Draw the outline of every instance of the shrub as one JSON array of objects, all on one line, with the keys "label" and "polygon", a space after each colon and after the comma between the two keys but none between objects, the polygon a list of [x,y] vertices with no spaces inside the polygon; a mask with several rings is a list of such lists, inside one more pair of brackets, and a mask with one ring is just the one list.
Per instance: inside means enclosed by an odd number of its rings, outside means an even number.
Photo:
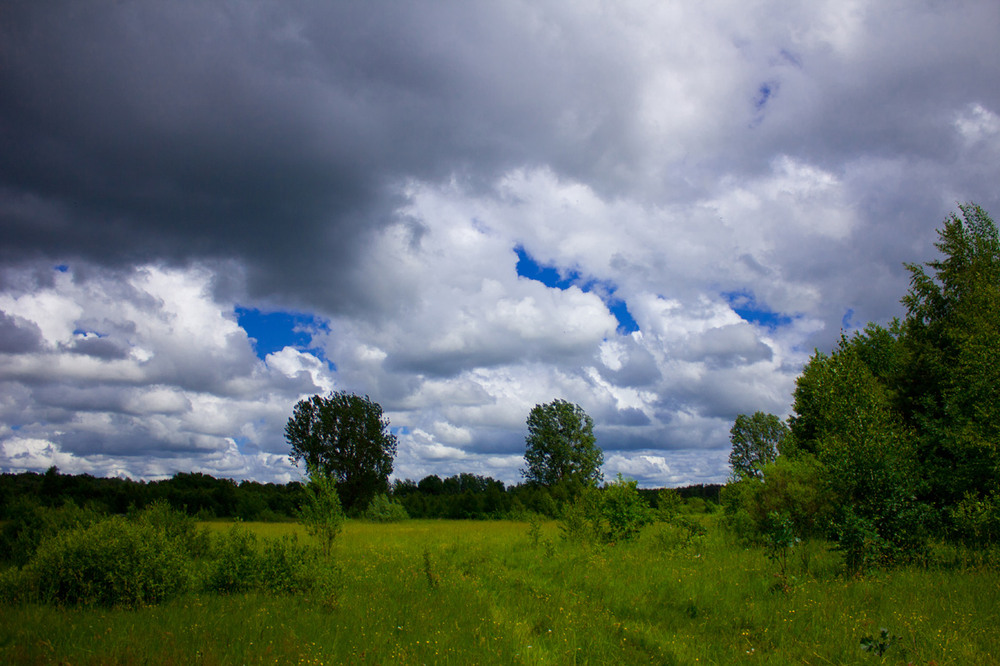
[{"label": "shrub", "polygon": [[972,548],[980,548],[989,544],[994,544],[1000,541],[1000,495],[995,493],[982,497],[974,493],[966,493],[963,499],[951,509],[950,514],[954,537],[965,546]]},{"label": "shrub", "polygon": [[342,529],[345,518],[334,479],[321,471],[310,467],[310,480],[304,487],[304,502],[299,512],[300,519],[310,534],[320,539],[324,555],[329,557],[335,539]]},{"label": "shrub", "polygon": [[588,487],[580,492],[574,500],[563,505],[559,519],[559,527],[565,540],[587,543],[599,541],[602,535],[600,508],[601,498],[596,488]]},{"label": "shrub", "polygon": [[185,513],[172,508],[167,501],[161,499],[152,503],[140,511],[130,510],[130,519],[139,524],[147,525],[164,533],[167,538],[182,548],[189,556],[197,558],[208,554],[210,547],[210,536],[206,529],[198,526],[198,521]]},{"label": "shrub", "polygon": [[678,515],[668,521],[663,521],[655,532],[654,537],[659,547],[667,551],[672,550],[690,545],[706,533],[705,529],[698,521],[682,515]]},{"label": "shrub", "polygon": [[237,524],[218,539],[204,581],[204,588],[208,591],[226,594],[247,592],[255,590],[278,594],[294,593],[313,589],[320,577],[320,569],[316,549],[302,544],[294,537],[283,537],[279,539],[265,539],[260,542],[255,534],[243,526]]},{"label": "shrub", "polygon": [[160,530],[146,524],[132,523],[116,516],[86,527],[74,528],[43,540],[32,559],[21,571],[22,591],[42,602],[91,605],[135,607],[159,602],[185,589],[189,582],[189,566],[184,552]]},{"label": "shrub", "polygon": [[603,535],[606,541],[611,542],[625,541],[634,538],[646,524],[652,522],[651,511],[639,493],[636,480],[625,479],[619,472],[616,479],[605,488],[602,494],[600,512],[603,519]]},{"label": "shrub", "polygon": [[409,519],[409,516],[406,510],[399,501],[391,499],[384,494],[377,494],[371,501],[363,515],[364,519],[379,523],[396,522]]},{"label": "shrub", "polygon": [[242,525],[235,524],[229,531],[219,537],[213,548],[213,557],[208,569],[204,584],[206,590],[221,593],[235,593],[248,591],[255,587],[260,576],[260,558],[257,551],[257,536]]},{"label": "shrub", "polygon": [[295,536],[265,540],[261,549],[258,569],[259,575],[257,582],[260,589],[275,594],[292,594],[309,590],[317,584],[319,568],[316,549],[300,544]]},{"label": "shrub", "polygon": [[65,530],[93,525],[104,518],[103,514],[89,507],[81,508],[70,500],[58,508],[45,507],[33,500],[22,499],[13,503],[9,510],[10,520],[0,533],[0,558],[18,566],[23,566],[31,560],[41,542]]}]

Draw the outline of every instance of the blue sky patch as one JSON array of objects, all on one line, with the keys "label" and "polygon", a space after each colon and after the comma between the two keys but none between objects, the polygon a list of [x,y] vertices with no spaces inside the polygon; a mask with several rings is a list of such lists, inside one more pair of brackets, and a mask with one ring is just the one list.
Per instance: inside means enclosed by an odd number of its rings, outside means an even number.
[{"label": "blue sky patch", "polygon": [[518,258],[516,268],[518,276],[541,282],[549,287],[565,290],[579,282],[581,277],[577,271],[571,271],[564,274],[554,267],[540,264],[521,246],[519,245],[514,248]]},{"label": "blue sky patch", "polygon": [[[259,309],[237,306],[235,310],[238,324],[246,331],[252,342],[257,356],[263,360],[269,354],[290,346],[300,351],[307,351],[321,359],[325,359],[322,349],[311,347],[313,333],[328,331],[329,322],[310,314],[285,311],[263,312]],[[328,361],[332,369],[335,369],[334,363]]]},{"label": "blue sky patch", "polygon": [[555,267],[541,264],[528,253],[521,245],[514,248],[518,258],[516,268],[518,276],[537,281],[551,288],[566,290],[575,285],[585,293],[595,292],[601,297],[605,304],[618,321],[617,331],[621,334],[628,334],[638,331],[639,327],[629,311],[626,302],[616,296],[617,286],[612,282],[593,279],[585,280],[577,270],[563,272]]},{"label": "blue sky patch", "polygon": [[737,290],[739,291],[723,292],[722,296],[726,298],[732,310],[744,320],[750,323],[758,325],[774,330],[779,327],[789,325],[792,321],[792,317],[779,312],[769,310],[764,304],[758,303],[752,291],[746,290]]}]

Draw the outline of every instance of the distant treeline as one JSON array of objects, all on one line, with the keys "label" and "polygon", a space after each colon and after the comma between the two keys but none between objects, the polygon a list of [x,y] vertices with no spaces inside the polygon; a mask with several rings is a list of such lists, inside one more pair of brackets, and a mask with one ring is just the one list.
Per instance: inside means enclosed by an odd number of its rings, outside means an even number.
[{"label": "distant treeline", "polygon": [[[0,475],[0,520],[12,518],[25,503],[56,507],[69,502],[110,513],[124,514],[132,507],[141,508],[162,499],[172,507],[202,519],[229,518],[251,521],[286,521],[295,519],[303,497],[302,483],[294,481],[284,484],[218,479],[203,473],[177,473],[170,479],[150,481],[63,474],[53,467],[43,474],[31,472]],[[461,474],[443,479],[433,474],[417,482],[408,479],[394,481],[389,496],[401,504],[412,518],[479,519],[507,518],[532,513],[555,516],[559,505],[546,488],[525,484],[507,486],[501,481],[473,474]],[[691,511],[701,512],[718,503],[721,485],[709,484],[675,489]],[[639,489],[651,507],[657,507],[657,489]]]}]

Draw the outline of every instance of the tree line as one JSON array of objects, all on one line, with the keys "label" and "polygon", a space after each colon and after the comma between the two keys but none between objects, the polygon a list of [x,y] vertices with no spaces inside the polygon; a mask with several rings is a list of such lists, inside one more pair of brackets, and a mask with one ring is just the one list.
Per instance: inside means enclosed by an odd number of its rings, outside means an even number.
[{"label": "tree line", "polygon": [[[80,507],[91,507],[101,513],[126,514],[130,508],[140,508],[163,501],[174,509],[202,519],[238,519],[246,521],[297,521],[304,498],[304,484],[297,481],[281,484],[216,478],[202,473],[178,473],[169,479],[150,481],[65,474],[53,467],[44,473],[31,472],[0,474],[0,520],[11,520],[27,506],[58,507],[70,502]],[[429,475],[417,481],[408,479],[396,480],[387,487],[387,497],[402,505],[409,517],[436,519],[484,519],[513,518],[535,513],[549,517],[557,517],[558,504],[548,489],[526,483],[510,485],[491,477],[464,473],[447,477]],[[693,511],[702,512],[719,501],[721,484],[700,484],[675,489],[681,498],[689,500]],[[655,508],[658,489],[638,489]]]},{"label": "tree line", "polygon": [[977,548],[1000,541],[1000,241],[996,224],[981,207],[969,203],[946,220],[935,245],[942,256],[923,265],[905,264],[910,273],[910,289],[901,299],[907,314],[883,327],[873,323],[850,336],[844,335],[829,354],[816,350],[796,381],[791,414],[786,423],[769,414],[739,415],[732,428],[732,479],[721,494],[728,526],[746,538],[767,541],[779,533],[832,539],[843,553],[849,569],[857,570],[924,559],[933,540],[944,540]]}]

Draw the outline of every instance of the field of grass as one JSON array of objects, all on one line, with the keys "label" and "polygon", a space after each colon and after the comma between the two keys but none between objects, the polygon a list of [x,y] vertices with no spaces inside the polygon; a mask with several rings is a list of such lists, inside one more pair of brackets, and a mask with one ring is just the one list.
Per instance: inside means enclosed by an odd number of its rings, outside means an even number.
[{"label": "field of grass", "polygon": [[[136,610],[78,609],[36,605],[0,606],[0,663],[353,664],[568,664],[643,663],[678,664],[983,664],[1000,663],[1000,573],[995,568],[963,566],[900,569],[855,579],[841,574],[838,555],[817,542],[803,545],[790,555],[788,589],[775,577],[778,568],[759,551],[729,544],[711,523],[706,536],[682,546],[654,524],[632,543],[596,547],[563,541],[555,524],[543,524],[536,539],[522,522],[410,521],[385,525],[349,521],[338,539],[331,565],[338,568],[340,583],[335,589],[294,596],[187,594],[160,605]],[[861,650],[862,638],[877,637],[883,626],[894,639],[881,656]],[[250,524],[263,537],[300,532],[296,524]],[[226,524],[209,524],[217,532]]]}]

